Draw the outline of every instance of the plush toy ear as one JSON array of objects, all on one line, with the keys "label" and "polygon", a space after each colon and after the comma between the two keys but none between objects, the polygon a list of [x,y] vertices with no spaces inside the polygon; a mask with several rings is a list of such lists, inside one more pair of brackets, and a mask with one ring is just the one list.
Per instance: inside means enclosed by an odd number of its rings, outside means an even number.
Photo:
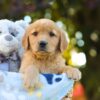
[{"label": "plush toy ear", "polygon": [[64,31],[64,30],[61,30],[60,34],[61,32],[60,39],[60,51],[62,52],[67,48],[69,41],[69,40],[67,32]]},{"label": "plush toy ear", "polygon": [[28,50],[29,48],[29,37],[27,33],[26,32],[22,40],[22,44],[25,50]]}]

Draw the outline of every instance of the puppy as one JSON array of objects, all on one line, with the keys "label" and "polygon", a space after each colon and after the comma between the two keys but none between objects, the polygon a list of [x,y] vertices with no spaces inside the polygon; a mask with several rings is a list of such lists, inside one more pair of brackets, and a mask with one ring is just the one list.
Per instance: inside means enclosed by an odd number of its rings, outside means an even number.
[{"label": "puppy", "polygon": [[78,69],[70,67],[65,65],[65,61],[62,57],[61,54],[66,48],[68,44],[68,40],[66,35],[64,31],[63,31],[59,28],[58,28],[54,22],[48,19],[39,19],[33,23],[27,28],[25,36],[23,38],[23,46],[25,50],[25,52],[22,61],[21,65],[20,72],[23,73],[24,84],[27,90],[28,89],[33,87],[36,88],[40,85],[39,78],[39,73],[65,73],[69,76],[68,77],[73,79],[78,80],[81,78],[81,73]]}]

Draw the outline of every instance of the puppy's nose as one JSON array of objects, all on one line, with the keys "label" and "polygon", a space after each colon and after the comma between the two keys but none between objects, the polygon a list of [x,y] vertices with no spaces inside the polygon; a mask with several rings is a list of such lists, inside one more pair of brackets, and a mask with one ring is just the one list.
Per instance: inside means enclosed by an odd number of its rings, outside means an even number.
[{"label": "puppy's nose", "polygon": [[10,35],[6,35],[5,38],[7,41],[10,41],[14,38]]},{"label": "puppy's nose", "polygon": [[41,48],[45,48],[47,44],[47,42],[45,41],[40,41],[39,45]]}]

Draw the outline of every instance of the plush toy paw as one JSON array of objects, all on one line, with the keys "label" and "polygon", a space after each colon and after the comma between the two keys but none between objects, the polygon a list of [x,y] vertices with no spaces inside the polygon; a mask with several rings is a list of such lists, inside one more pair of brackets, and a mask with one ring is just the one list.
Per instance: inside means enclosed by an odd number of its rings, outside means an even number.
[{"label": "plush toy paw", "polygon": [[67,71],[67,73],[68,77],[73,79],[77,81],[81,79],[81,71],[80,73],[79,69],[75,68],[69,68]]}]

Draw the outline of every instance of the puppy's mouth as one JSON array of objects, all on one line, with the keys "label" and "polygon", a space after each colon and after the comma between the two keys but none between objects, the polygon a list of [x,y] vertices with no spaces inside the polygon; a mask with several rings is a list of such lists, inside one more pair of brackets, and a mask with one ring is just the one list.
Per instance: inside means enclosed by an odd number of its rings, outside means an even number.
[{"label": "puppy's mouth", "polygon": [[44,60],[48,59],[49,56],[50,58],[51,53],[47,51],[44,49],[45,50],[41,49],[43,50],[39,50],[36,52],[34,52],[34,57],[35,55],[36,59],[40,60]]},{"label": "puppy's mouth", "polygon": [[45,53],[49,53],[48,52],[46,48],[39,48],[37,52]]}]

